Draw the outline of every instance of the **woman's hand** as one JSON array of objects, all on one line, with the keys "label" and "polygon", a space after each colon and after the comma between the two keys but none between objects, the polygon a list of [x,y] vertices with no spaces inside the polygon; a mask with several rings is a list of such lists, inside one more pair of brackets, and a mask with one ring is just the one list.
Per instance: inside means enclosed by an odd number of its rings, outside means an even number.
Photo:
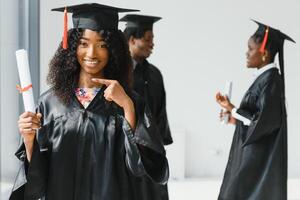
[{"label": "woman's hand", "polygon": [[125,109],[126,105],[127,107],[131,100],[130,98],[126,93],[123,88],[119,83],[119,82],[115,80],[101,79],[97,78],[93,78],[92,81],[106,86],[107,87],[104,92],[104,96],[107,101],[112,101],[114,102],[121,107]]},{"label": "woman's hand", "polygon": [[96,83],[104,85],[107,87],[104,92],[104,96],[107,101],[112,101],[124,109],[124,114],[126,119],[129,123],[131,127],[131,128],[135,129],[135,122],[136,124],[135,115],[135,110],[133,101],[131,99],[126,93],[123,88],[118,81],[114,80],[102,79],[96,78],[92,78],[92,81]]},{"label": "woman's hand", "polygon": [[25,143],[29,142],[33,142],[35,137],[36,129],[39,129],[41,125],[40,122],[42,116],[39,112],[38,114],[30,112],[23,112],[19,117],[18,125],[20,134],[23,136],[24,140]]},{"label": "woman's hand", "polygon": [[223,121],[225,116],[227,115],[228,117],[228,123],[231,124],[235,125],[236,124],[236,120],[231,114],[229,111],[225,111],[222,109],[220,113],[220,121]]},{"label": "woman's hand", "polygon": [[40,113],[24,112],[19,117],[18,125],[20,134],[22,135],[26,150],[27,158],[30,162],[33,149],[33,146],[36,133],[36,129],[39,129],[41,126],[41,121],[40,121],[42,116]]},{"label": "woman's hand", "polygon": [[234,107],[233,103],[232,105],[231,103],[226,95],[221,95],[221,94],[219,91],[216,95],[216,100],[219,105],[228,111],[230,111],[231,113],[231,111]]}]

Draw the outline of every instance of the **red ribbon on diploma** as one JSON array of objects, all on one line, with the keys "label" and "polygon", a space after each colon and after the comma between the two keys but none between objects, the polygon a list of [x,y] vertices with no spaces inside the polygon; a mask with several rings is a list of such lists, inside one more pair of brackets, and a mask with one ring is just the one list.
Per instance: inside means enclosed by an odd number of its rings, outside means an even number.
[{"label": "red ribbon on diploma", "polygon": [[20,94],[21,93],[28,91],[31,87],[32,89],[32,84],[29,85],[23,88],[19,85],[16,86],[17,90],[19,90]]}]

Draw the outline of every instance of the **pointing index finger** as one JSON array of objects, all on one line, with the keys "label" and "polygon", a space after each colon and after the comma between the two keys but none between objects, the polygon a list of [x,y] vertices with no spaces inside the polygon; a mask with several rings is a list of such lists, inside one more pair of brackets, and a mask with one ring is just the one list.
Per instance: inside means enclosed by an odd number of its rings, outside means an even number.
[{"label": "pointing index finger", "polygon": [[106,79],[94,78],[90,79],[94,82],[106,85],[107,86],[109,86],[112,82],[112,80]]}]

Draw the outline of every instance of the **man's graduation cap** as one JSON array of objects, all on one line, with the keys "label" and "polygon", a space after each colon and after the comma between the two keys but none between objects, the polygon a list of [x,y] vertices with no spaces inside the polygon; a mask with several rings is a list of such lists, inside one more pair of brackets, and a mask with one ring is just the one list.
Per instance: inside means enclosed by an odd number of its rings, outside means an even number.
[{"label": "man's graduation cap", "polygon": [[257,21],[253,20],[259,26],[257,30],[254,34],[254,36],[257,35],[264,37],[260,48],[260,52],[263,53],[267,47],[276,53],[278,52],[280,70],[283,81],[284,81],[284,41],[287,40],[291,41],[291,42],[295,43],[295,41],[290,37],[279,30],[271,27],[267,25],[261,23]]},{"label": "man's graduation cap", "polygon": [[127,22],[126,24],[126,28],[141,28],[151,30],[153,29],[153,24],[159,20],[161,19],[161,17],[153,16],[141,15],[133,14],[129,14],[120,19],[119,21]]},{"label": "man's graduation cap", "polygon": [[64,38],[63,47],[66,48],[67,44],[66,39],[67,41],[67,12],[72,13],[73,24],[74,28],[90,29],[94,31],[107,30],[118,30],[118,22],[119,18],[118,13],[121,12],[125,12],[140,11],[138,10],[128,9],[115,7],[94,3],[89,3],[87,4],[82,4],[57,8],[52,9],[52,11],[57,11],[64,12]]}]

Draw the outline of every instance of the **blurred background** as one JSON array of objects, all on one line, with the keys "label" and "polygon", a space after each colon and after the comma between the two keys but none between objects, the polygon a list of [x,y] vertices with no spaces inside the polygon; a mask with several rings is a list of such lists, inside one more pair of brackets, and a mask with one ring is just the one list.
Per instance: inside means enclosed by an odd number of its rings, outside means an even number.
[{"label": "blurred background", "polygon": [[[93,2],[128,8],[140,9],[142,14],[158,16],[164,18],[154,25],[154,52],[148,60],[160,69],[163,74],[167,96],[167,108],[170,125],[175,143],[167,147],[167,154],[170,163],[171,175],[169,184],[170,200],[190,200],[199,199],[210,200],[217,199],[219,189],[229,153],[234,127],[229,125],[221,125],[218,118],[220,110],[214,98],[216,92],[224,89],[226,80],[233,80],[232,102],[238,106],[244,93],[252,82],[252,75],[254,71],[246,68],[246,54],[248,38],[253,34],[258,26],[249,19],[254,19],[279,29],[292,37],[296,42],[300,42],[300,2],[296,0],[263,0],[242,1],[236,0],[188,0],[182,1],[162,0],[103,0],[99,1],[73,0],[12,0],[8,1],[0,0],[0,123],[1,133],[0,137],[1,155],[1,199],[6,200],[12,186],[19,164],[14,154],[19,144],[19,134],[17,128],[18,115],[23,111],[22,99],[15,87],[19,82],[15,57],[15,50],[23,48],[28,51],[35,98],[48,89],[45,79],[47,74],[49,61],[54,54],[62,37],[63,27],[63,13],[50,12],[52,8],[88,2]],[[300,64],[299,58],[300,52],[300,45],[286,42],[285,47],[286,93],[288,113],[289,165],[289,199],[300,199],[300,154],[299,147],[300,136],[299,132],[300,110],[299,100],[300,96],[299,84]],[[71,28],[71,15],[69,15],[69,28]],[[120,23],[120,29],[124,30],[124,24]]]}]

